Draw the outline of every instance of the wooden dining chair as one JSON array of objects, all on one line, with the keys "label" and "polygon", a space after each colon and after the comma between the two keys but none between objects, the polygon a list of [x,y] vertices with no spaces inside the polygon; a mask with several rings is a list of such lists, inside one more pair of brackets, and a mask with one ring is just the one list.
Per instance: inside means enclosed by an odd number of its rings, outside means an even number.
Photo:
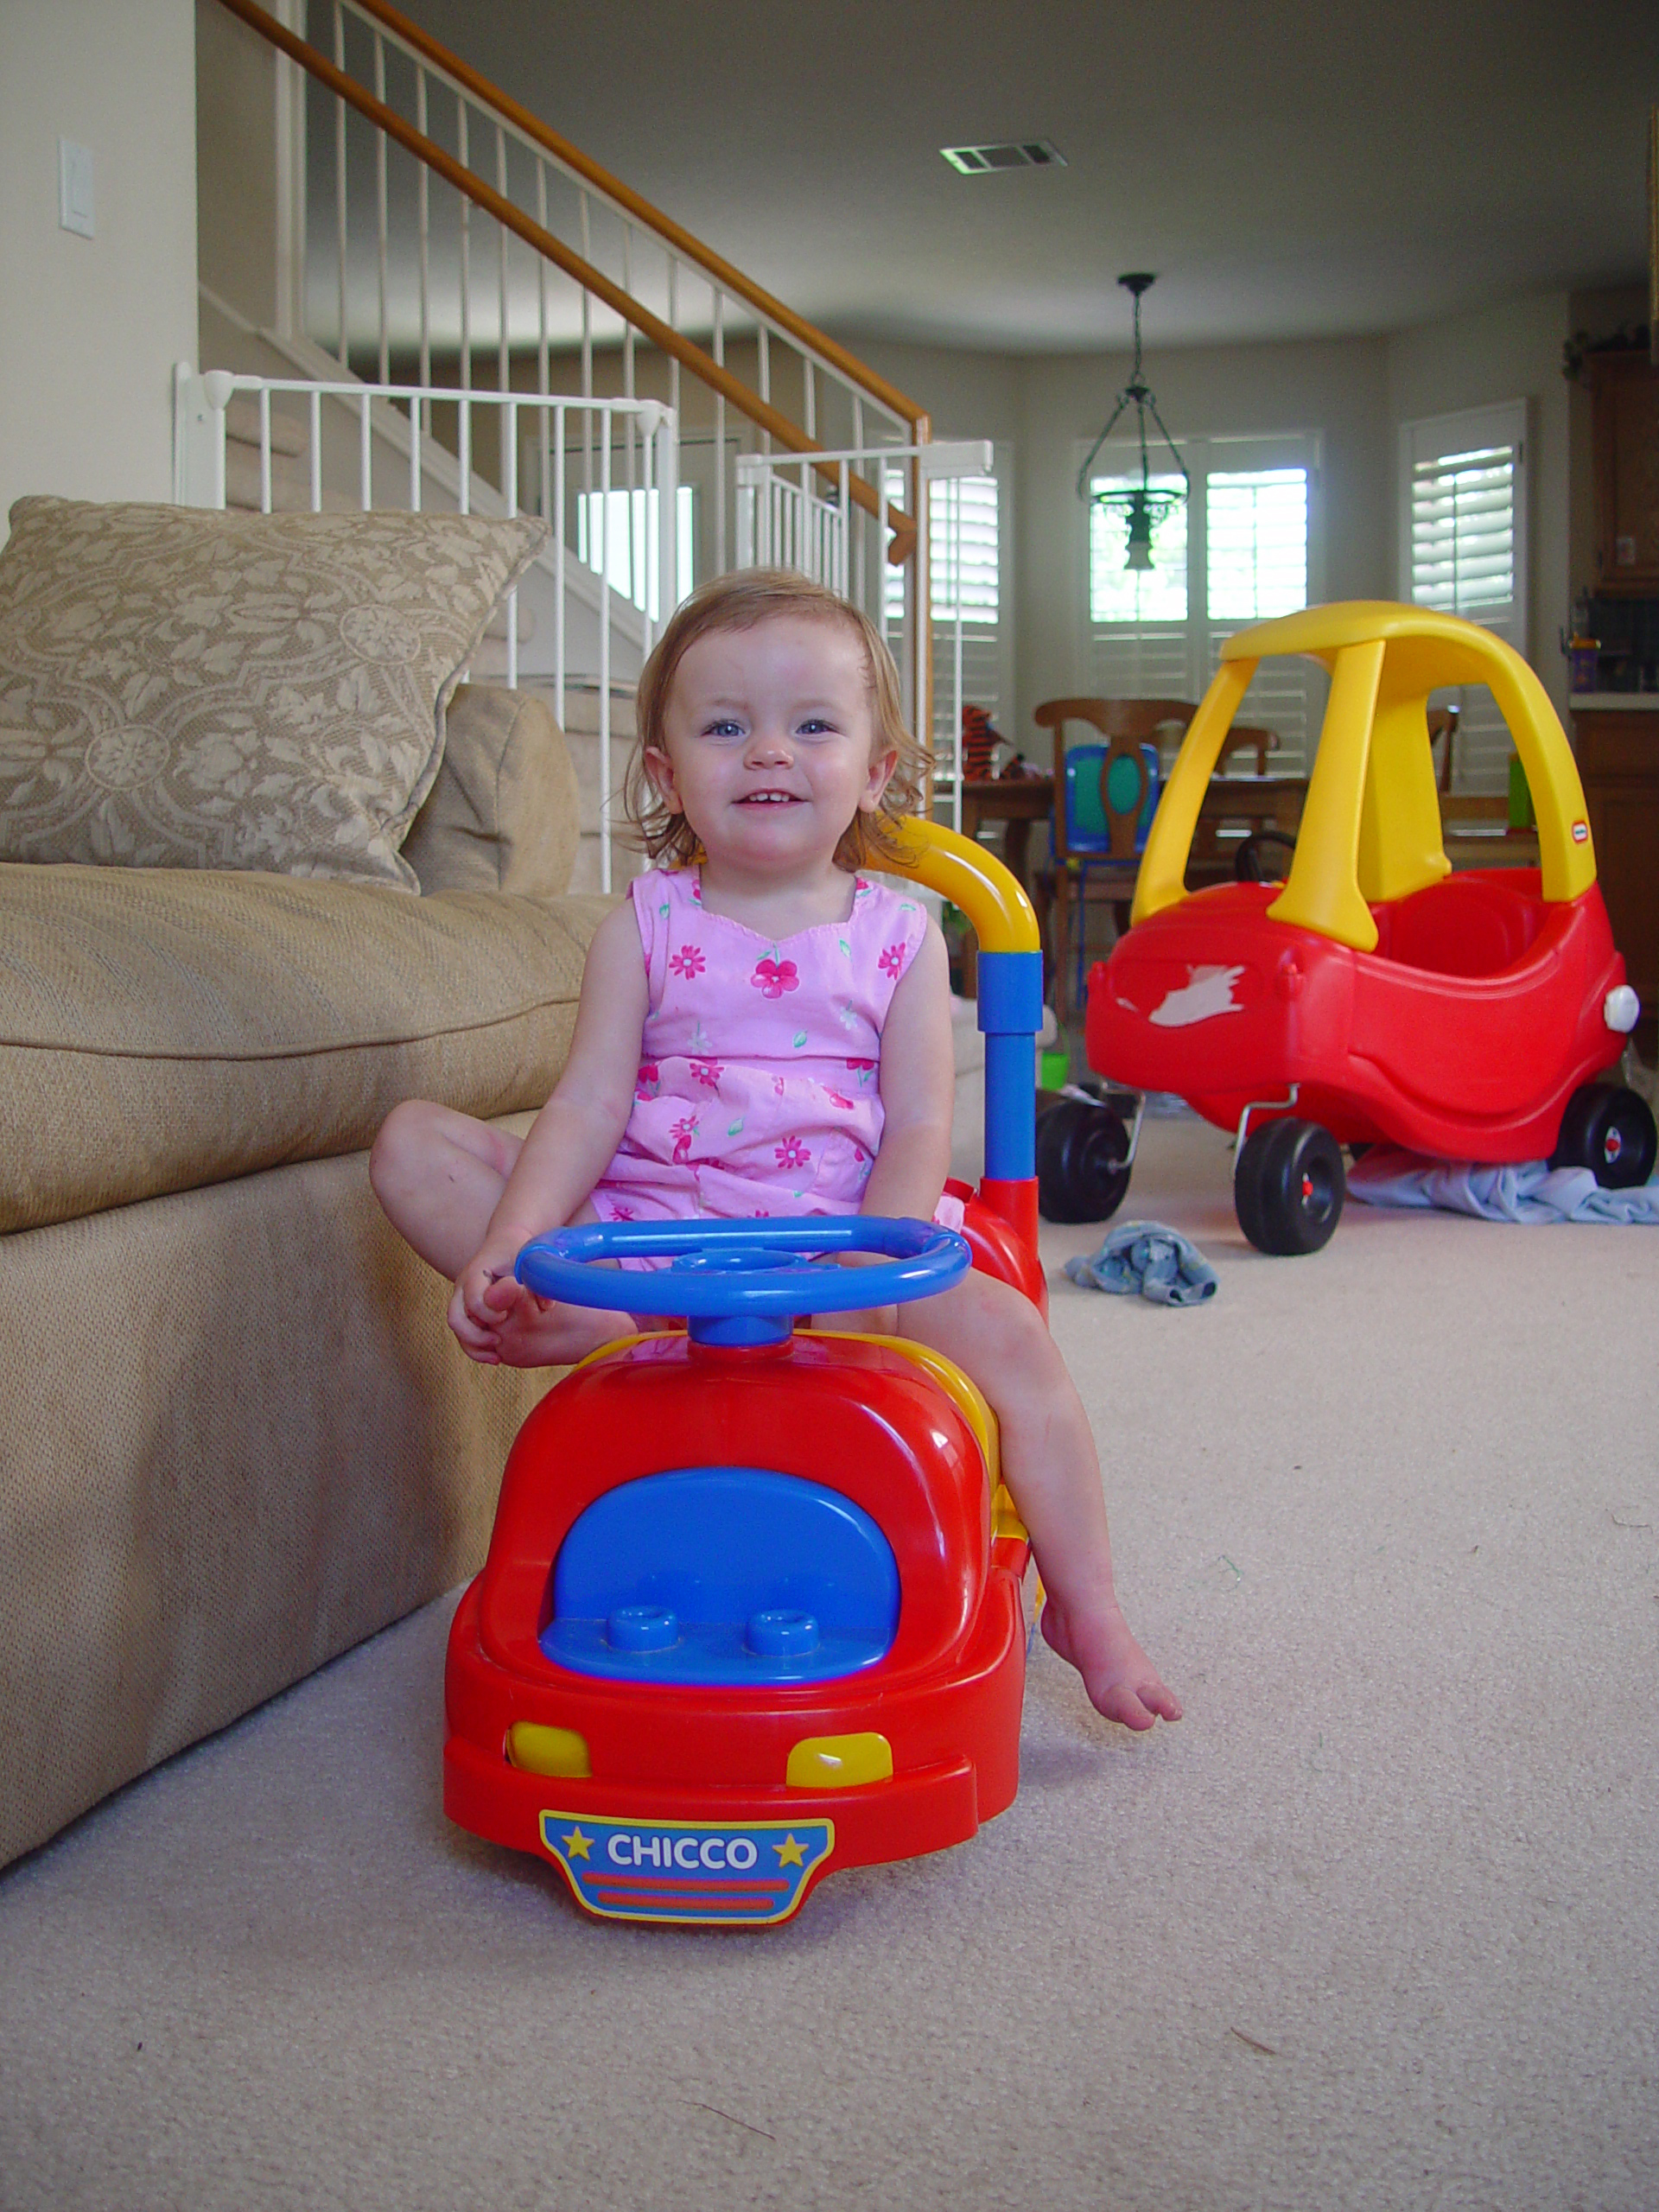
[{"label": "wooden dining chair", "polygon": [[1452,782],[1455,744],[1459,723],[1459,708],[1454,704],[1428,710],[1426,717],[1432,751],[1444,741],[1444,747],[1437,762],[1437,788],[1442,795],[1451,794]]},{"label": "wooden dining chair", "polygon": [[[1173,728],[1184,732],[1197,709],[1189,702],[1165,699],[1060,698],[1042,702],[1033,710],[1035,722],[1052,734],[1053,772],[1051,859],[1038,875],[1037,904],[1042,938],[1050,959],[1057,1007],[1079,1010],[1083,1001],[1088,899],[1092,893],[1111,901],[1119,931],[1126,927],[1141,855],[1160,784],[1159,734]],[[1066,724],[1082,722],[1104,741],[1067,747]],[[1069,993],[1066,988],[1075,928],[1075,977]]]},{"label": "wooden dining chair", "polygon": [[[1267,727],[1234,723],[1227,734],[1215,774],[1205,794],[1190,849],[1186,881],[1188,890],[1235,878],[1240,848],[1270,835],[1278,861],[1292,848],[1306,787],[1306,779],[1275,772],[1273,757],[1280,751],[1279,734]],[[1259,865],[1259,848],[1246,856],[1249,868]],[[1236,763],[1248,755],[1254,769],[1241,772]]]}]

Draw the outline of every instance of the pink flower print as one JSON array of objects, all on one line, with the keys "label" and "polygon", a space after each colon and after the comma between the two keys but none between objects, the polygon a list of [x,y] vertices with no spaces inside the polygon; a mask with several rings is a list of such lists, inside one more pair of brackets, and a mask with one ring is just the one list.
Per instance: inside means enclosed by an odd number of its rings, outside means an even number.
[{"label": "pink flower print", "polygon": [[670,972],[689,979],[694,978],[702,973],[707,965],[706,958],[699,946],[689,944],[682,947],[674,953],[669,963]]},{"label": "pink flower print", "polygon": [[659,1069],[657,1064],[641,1063],[636,1082],[635,1097],[637,1101],[647,1101],[657,1096],[660,1084]]},{"label": "pink flower print", "polygon": [[675,1141],[671,1157],[674,1164],[683,1164],[689,1161],[690,1147],[697,1126],[697,1116],[694,1113],[683,1117],[671,1125],[671,1133]]},{"label": "pink flower print", "polygon": [[874,1058],[849,1058],[845,1064],[849,1070],[862,1074],[872,1072],[875,1070],[877,1064]]},{"label": "pink flower print", "polygon": [[785,1094],[785,1079],[780,1076],[774,1076],[772,1079],[772,1085],[775,1097],[782,1098]]},{"label": "pink flower print", "polygon": [[635,1210],[629,1206],[613,1203],[612,1209],[612,1218],[618,1222],[630,1222],[637,1217]]},{"label": "pink flower print", "polygon": [[776,1001],[786,992],[798,989],[799,981],[796,963],[791,960],[778,961],[764,957],[757,964],[751,978],[752,986],[760,989],[767,999]]},{"label": "pink flower print", "polygon": [[722,1071],[722,1065],[716,1060],[707,1058],[693,1058],[689,1062],[690,1071],[693,1078],[700,1084],[710,1089],[717,1088]]},{"label": "pink flower print", "polygon": [[880,954],[878,963],[880,971],[897,979],[903,967],[904,950],[903,944],[896,943],[887,947]]},{"label": "pink flower print", "polygon": [[825,1095],[832,1104],[844,1111],[853,1111],[854,1102],[827,1085],[823,1086]]},{"label": "pink flower print", "polygon": [[810,1153],[798,1135],[792,1135],[775,1147],[774,1155],[779,1167],[788,1169],[810,1165]]}]

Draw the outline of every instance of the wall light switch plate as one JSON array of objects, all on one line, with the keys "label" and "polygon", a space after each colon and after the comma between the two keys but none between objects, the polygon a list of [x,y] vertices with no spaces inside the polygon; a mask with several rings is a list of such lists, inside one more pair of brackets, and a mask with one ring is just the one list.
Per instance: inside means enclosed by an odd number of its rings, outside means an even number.
[{"label": "wall light switch plate", "polygon": [[60,225],[62,229],[90,239],[94,237],[93,156],[90,149],[60,137],[59,143],[60,192]]}]

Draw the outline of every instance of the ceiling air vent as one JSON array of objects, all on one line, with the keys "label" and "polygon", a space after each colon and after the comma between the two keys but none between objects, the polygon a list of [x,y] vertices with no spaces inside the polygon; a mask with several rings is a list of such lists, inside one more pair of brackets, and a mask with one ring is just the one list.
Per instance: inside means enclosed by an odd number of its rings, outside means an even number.
[{"label": "ceiling air vent", "polygon": [[1065,158],[1050,141],[1027,141],[941,149],[942,156],[958,172],[967,175],[1030,167],[1065,166]]}]

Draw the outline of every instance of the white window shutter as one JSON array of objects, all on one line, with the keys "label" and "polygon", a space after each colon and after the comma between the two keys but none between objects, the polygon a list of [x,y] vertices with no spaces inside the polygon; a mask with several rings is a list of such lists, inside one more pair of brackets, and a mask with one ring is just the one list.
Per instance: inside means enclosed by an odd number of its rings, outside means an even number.
[{"label": "white window shutter", "polygon": [[[1400,569],[1402,591],[1412,602],[1478,622],[1524,654],[1528,645],[1526,402],[1407,423],[1402,428],[1400,481]],[[1485,686],[1463,686],[1434,696],[1460,708],[1453,787],[1462,791],[1498,794],[1506,791],[1512,741],[1494,699]]]},{"label": "white window shutter", "polygon": [[[1188,497],[1154,530],[1152,570],[1135,572],[1125,569],[1126,526],[1122,518],[1090,506],[1088,526],[1088,679],[1100,696],[1198,697],[1213,676],[1227,637],[1251,623],[1298,610],[1317,595],[1313,500],[1319,454],[1317,435],[1306,434],[1274,438],[1192,438],[1181,449],[1189,474]],[[1237,719],[1274,729],[1281,742],[1272,766],[1281,773],[1304,773],[1311,759],[1325,688],[1322,671],[1311,663],[1268,664],[1245,696]],[[1093,482],[1119,489],[1140,482],[1138,448],[1106,448]],[[1159,488],[1179,486],[1179,477],[1153,478]]]}]

